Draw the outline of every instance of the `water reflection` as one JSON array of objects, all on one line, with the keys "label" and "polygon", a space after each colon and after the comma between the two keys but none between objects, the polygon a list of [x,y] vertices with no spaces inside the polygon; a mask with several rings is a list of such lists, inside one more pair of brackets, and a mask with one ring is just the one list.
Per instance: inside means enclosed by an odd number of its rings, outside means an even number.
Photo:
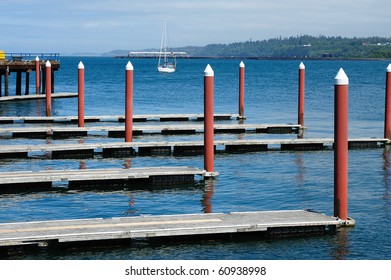
[{"label": "water reflection", "polygon": [[350,253],[349,246],[348,236],[349,232],[350,229],[346,227],[341,227],[338,231],[336,237],[336,244],[337,246],[335,250],[331,253],[331,257],[336,260],[345,260],[349,254]]},{"label": "water reflection", "polygon": [[386,145],[383,152],[383,158],[384,162],[383,167],[383,173],[384,171],[383,177],[385,190],[384,195],[384,214],[387,219],[389,219],[391,210],[391,188],[390,167],[391,163],[390,156],[391,152],[390,147],[389,145]]},{"label": "water reflection", "polygon": [[205,184],[204,193],[203,192],[201,203],[202,201],[203,212],[206,213],[212,213],[212,199],[214,191],[214,179],[210,178],[205,180]]},{"label": "water reflection", "polygon": [[383,154],[384,166],[383,164],[384,175],[383,175],[385,187],[385,194],[384,198],[387,199],[391,198],[391,189],[390,170],[390,164],[391,166],[390,155],[391,151],[390,150],[390,146],[386,144]]},{"label": "water reflection", "polygon": [[126,169],[130,169],[131,167],[132,159],[126,159],[123,164],[124,168]]},{"label": "water reflection", "polygon": [[297,185],[302,186],[304,185],[305,175],[306,170],[304,164],[303,155],[304,154],[300,152],[296,152],[295,155],[296,155],[295,160],[295,164],[297,167],[297,173],[295,177],[296,179]]}]

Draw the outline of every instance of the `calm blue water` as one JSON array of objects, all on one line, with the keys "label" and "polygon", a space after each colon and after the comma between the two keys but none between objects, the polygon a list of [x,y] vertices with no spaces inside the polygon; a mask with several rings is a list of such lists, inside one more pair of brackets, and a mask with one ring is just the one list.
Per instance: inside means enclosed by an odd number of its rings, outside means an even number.
[{"label": "calm blue water", "polygon": [[[305,152],[290,152],[270,151],[266,152],[215,156],[215,169],[221,174],[212,186],[199,182],[190,187],[149,191],[134,190],[94,192],[90,191],[60,191],[29,194],[0,195],[0,222],[6,222],[124,216],[155,214],[201,213],[208,209],[219,212],[297,209],[311,209],[333,215],[333,153],[329,151]],[[391,186],[390,153],[383,149],[349,150],[349,216],[357,220],[354,228],[340,230],[337,234],[317,237],[276,240],[245,241],[237,243],[211,241],[194,244],[152,246],[140,245],[131,248],[92,250],[49,254],[45,253],[23,256],[32,259],[272,259],[391,259]],[[385,73],[389,61],[304,61],[306,69],[305,124],[307,128],[304,137],[333,137],[333,79],[341,66],[349,77],[349,137],[383,137]],[[237,113],[238,60],[179,60],[177,72],[172,75],[157,74],[155,60],[132,59],[134,67],[134,114],[184,113],[203,113],[203,71],[209,62],[215,73],[215,113]],[[300,61],[252,61],[245,61],[246,69],[245,123],[297,123],[297,71]],[[116,115],[124,113],[124,97],[125,59],[81,57],[62,57],[60,70],[55,74],[55,92],[77,92],[77,65],[82,59],[86,70],[86,115]],[[120,167],[130,163],[132,167],[187,165],[203,168],[203,157],[139,157],[130,159],[46,160],[40,158],[25,160],[0,160],[0,172],[5,171],[77,168],[85,164],[87,168]],[[45,104],[41,100],[0,104],[0,113],[5,116],[45,115]],[[77,99],[53,100],[53,115],[77,115]],[[190,136],[139,136],[134,141],[202,139],[202,135]],[[297,135],[216,135],[216,138],[295,138]],[[9,139],[2,137],[0,144],[45,143],[45,140]],[[85,141],[123,141],[120,139],[109,139],[89,136]],[[60,140],[75,143],[80,139]]]}]

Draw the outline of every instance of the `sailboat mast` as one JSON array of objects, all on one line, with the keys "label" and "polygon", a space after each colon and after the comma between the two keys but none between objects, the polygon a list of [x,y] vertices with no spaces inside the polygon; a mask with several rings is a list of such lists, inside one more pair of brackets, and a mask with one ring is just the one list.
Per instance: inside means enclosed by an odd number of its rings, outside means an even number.
[{"label": "sailboat mast", "polygon": [[163,32],[164,40],[164,62],[166,65],[167,61],[167,18],[165,18],[164,21],[164,28]]}]

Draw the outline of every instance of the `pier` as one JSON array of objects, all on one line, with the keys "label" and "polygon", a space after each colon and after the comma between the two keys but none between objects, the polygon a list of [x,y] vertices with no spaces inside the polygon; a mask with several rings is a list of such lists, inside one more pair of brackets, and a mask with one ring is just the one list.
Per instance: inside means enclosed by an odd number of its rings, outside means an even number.
[{"label": "pier", "polygon": [[49,248],[75,247],[93,243],[98,244],[110,244],[110,241],[120,241],[129,244],[141,239],[148,241],[163,239],[179,240],[188,238],[192,240],[201,239],[210,239],[243,237],[249,235],[260,237],[269,236],[281,237],[292,236],[319,235],[343,225],[343,221],[323,214],[304,210],[293,210],[291,211],[275,211],[241,212],[206,214],[168,215],[151,216],[125,217],[106,219],[87,219],[73,220],[39,221],[20,223],[6,223],[0,224],[0,250],[7,254],[13,250],[19,250],[30,249],[40,247]]},{"label": "pier", "polygon": [[[25,73],[25,95],[30,95],[30,73],[35,72],[40,78],[42,75],[41,83],[39,87],[43,91],[40,93],[46,93],[45,80],[46,73],[45,72],[45,61],[43,60],[39,61],[39,74],[36,70],[36,62],[35,58],[38,56],[51,62],[51,92],[54,93],[54,72],[59,70],[60,66],[59,55],[58,53],[13,53],[9,54],[5,54],[5,59],[0,59],[0,97],[5,96],[10,96],[9,87],[9,76],[15,73],[16,75],[16,85],[15,96],[22,96],[22,74]],[[4,87],[2,83],[4,76]]]}]

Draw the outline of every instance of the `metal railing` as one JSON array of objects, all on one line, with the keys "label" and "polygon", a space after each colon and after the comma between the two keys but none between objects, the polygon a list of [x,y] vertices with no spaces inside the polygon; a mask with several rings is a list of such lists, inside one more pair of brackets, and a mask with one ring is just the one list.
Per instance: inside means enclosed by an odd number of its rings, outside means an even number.
[{"label": "metal railing", "polygon": [[28,61],[35,60],[36,56],[37,57],[42,61],[43,60],[59,60],[60,58],[60,53],[5,53],[5,57],[7,60],[20,61]]}]

